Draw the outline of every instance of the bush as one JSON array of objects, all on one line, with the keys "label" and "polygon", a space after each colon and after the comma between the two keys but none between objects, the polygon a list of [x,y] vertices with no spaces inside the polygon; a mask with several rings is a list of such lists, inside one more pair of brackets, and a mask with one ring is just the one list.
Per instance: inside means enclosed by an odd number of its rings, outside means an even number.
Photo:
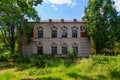
[{"label": "bush", "polygon": [[116,56],[110,56],[98,55],[97,56],[93,55],[94,56],[91,56],[93,63],[94,63],[98,64],[96,63],[103,64],[110,64],[112,62],[117,62],[119,58],[116,58]]},{"label": "bush", "polygon": [[16,62],[16,59],[20,58],[19,57],[19,55],[15,54],[9,54],[7,58],[8,60],[8,61],[12,62]]},{"label": "bush", "polygon": [[0,62],[7,61],[7,59],[4,55],[0,55]]},{"label": "bush", "polygon": [[96,55],[98,56],[93,56],[91,57],[93,61],[94,65],[95,64],[99,63],[97,64],[103,64],[111,62],[110,61],[109,57],[108,56]]},{"label": "bush", "polygon": [[14,60],[18,63],[30,63],[31,62],[29,57],[27,56],[20,56],[16,59]]},{"label": "bush", "polygon": [[[59,65],[60,61],[60,59],[59,58],[54,56],[55,55],[49,54],[45,54],[41,55],[34,55],[30,57],[31,63],[32,65],[37,67],[40,68],[45,68],[46,65],[50,67],[56,66]],[[54,64],[57,63],[59,64]]]},{"label": "bush", "polygon": [[68,59],[73,61],[77,58],[77,54],[73,52],[73,48],[70,48],[68,51]]},{"label": "bush", "polygon": [[44,58],[46,58],[42,55],[33,55],[35,56],[31,56],[30,60],[32,65],[37,67],[40,68],[42,67],[43,69],[45,67],[46,61]]}]

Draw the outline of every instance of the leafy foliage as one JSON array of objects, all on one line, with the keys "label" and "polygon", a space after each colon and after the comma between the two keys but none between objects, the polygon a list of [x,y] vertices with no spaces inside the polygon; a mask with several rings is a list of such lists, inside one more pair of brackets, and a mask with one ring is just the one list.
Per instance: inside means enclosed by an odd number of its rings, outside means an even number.
[{"label": "leafy foliage", "polygon": [[87,7],[85,9],[83,20],[86,20],[87,22],[86,26],[87,30],[88,37],[89,37],[91,41],[92,39],[95,46],[96,52],[97,54],[102,53],[102,50],[105,48],[109,48],[113,49],[115,41],[114,33],[116,29],[117,25],[116,27],[117,19],[117,13],[112,3],[114,3],[110,0],[89,0]]},{"label": "leafy foliage", "polygon": [[77,54],[73,52],[73,48],[70,48],[68,51],[68,56],[67,56],[69,60],[70,60],[74,61],[77,57]]},{"label": "leafy foliage", "polygon": [[[39,4],[41,4],[42,0],[9,0],[11,1],[5,0],[1,0],[0,3],[0,42],[4,43],[6,47],[8,47],[11,52],[11,54],[14,54],[15,52],[15,48],[17,40],[19,40],[19,43],[23,42],[19,39],[24,35],[22,34],[24,33],[20,32],[24,30],[25,34],[28,36],[30,35],[31,29],[30,25],[27,24],[26,19],[40,20],[38,19],[40,19],[38,15],[36,10],[32,7],[35,5],[36,6]],[[29,37],[28,39],[30,39]]]}]

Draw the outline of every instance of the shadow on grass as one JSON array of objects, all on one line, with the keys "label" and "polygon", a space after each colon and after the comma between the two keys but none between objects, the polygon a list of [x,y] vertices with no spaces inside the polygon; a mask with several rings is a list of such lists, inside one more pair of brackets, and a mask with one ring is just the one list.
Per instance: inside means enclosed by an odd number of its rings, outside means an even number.
[{"label": "shadow on grass", "polygon": [[72,72],[74,73],[68,73],[67,75],[72,78],[76,80],[91,80],[91,77],[87,76],[79,75],[79,74]]},{"label": "shadow on grass", "polygon": [[96,75],[97,79],[102,80],[107,80],[107,78],[103,75]]},{"label": "shadow on grass", "polygon": [[[34,67],[38,68],[39,70],[40,68],[43,69],[46,67],[47,64],[47,67],[52,68],[53,67],[57,67],[63,64],[61,63],[63,62],[59,61],[56,62],[52,60],[48,60],[50,61],[46,61],[46,63],[44,67],[39,66],[41,65],[40,62],[37,66],[35,62],[35,66],[34,64],[33,66],[34,63],[28,63],[30,64],[24,63],[25,64],[20,64],[17,66],[15,67],[17,67],[17,71],[21,71],[27,69]],[[64,61],[63,63],[64,66],[68,68],[69,67],[74,64],[68,61]]]},{"label": "shadow on grass", "polygon": [[4,62],[0,62],[0,70],[2,70],[14,68],[16,67],[17,69],[17,71],[21,71],[26,69],[31,68],[30,64],[20,64],[16,63]]},{"label": "shadow on grass", "polygon": [[110,70],[111,77],[116,80],[120,80],[120,71],[112,70],[111,72]]},{"label": "shadow on grass", "polygon": [[45,77],[41,78],[34,78],[36,79],[32,78],[28,78],[22,79],[20,80],[63,80],[60,78],[48,77]]},{"label": "shadow on grass", "polygon": [[[72,72],[74,73],[68,73],[67,75],[71,78],[75,79],[76,80],[93,80],[95,79],[91,76],[85,75],[80,75],[76,73]],[[96,76],[98,80],[107,80],[107,78],[103,75],[95,75],[97,76],[94,75],[95,78]]]},{"label": "shadow on grass", "polygon": [[20,71],[28,69],[34,67],[32,66],[31,65],[26,63],[27,64],[23,63],[25,64],[20,64],[16,66],[18,72],[19,71]]},{"label": "shadow on grass", "polygon": [[11,64],[7,62],[0,62],[0,70],[9,69],[15,67],[15,65],[13,64]]}]

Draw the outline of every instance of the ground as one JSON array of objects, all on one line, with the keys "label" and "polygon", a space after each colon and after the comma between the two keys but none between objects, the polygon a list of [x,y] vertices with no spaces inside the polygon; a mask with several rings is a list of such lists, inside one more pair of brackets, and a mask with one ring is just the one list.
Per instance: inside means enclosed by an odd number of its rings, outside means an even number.
[{"label": "ground", "polygon": [[[70,80],[119,80],[120,78],[120,56],[92,56],[92,57],[85,59],[87,58],[80,59],[76,59],[73,61],[65,61],[61,59],[60,58],[59,63],[57,59],[57,62],[50,60],[48,60],[48,62],[44,68],[39,67],[35,66],[32,66],[32,63],[19,63],[19,64],[15,62],[16,63],[8,62],[0,62],[0,80],[67,80],[65,79]],[[58,65],[55,65],[56,64]]]}]

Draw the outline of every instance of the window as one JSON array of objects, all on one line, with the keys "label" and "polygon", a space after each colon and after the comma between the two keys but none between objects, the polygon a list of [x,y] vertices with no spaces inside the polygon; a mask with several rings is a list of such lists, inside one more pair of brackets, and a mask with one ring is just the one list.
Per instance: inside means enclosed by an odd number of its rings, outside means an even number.
[{"label": "window", "polygon": [[79,54],[78,53],[78,48],[79,47],[75,46],[73,48],[73,53]]},{"label": "window", "polygon": [[52,54],[57,54],[57,47],[56,46],[52,46]]},{"label": "window", "polygon": [[57,38],[57,30],[52,30],[52,38]]},{"label": "window", "polygon": [[38,46],[37,49],[37,54],[43,54],[43,47],[42,46]]},{"label": "window", "polygon": [[72,36],[73,38],[77,38],[77,30],[72,30]]},{"label": "window", "polygon": [[67,52],[67,46],[63,46],[62,49],[62,54],[65,54],[66,56]]},{"label": "window", "polygon": [[81,32],[81,36],[82,38],[86,38],[87,36],[86,32]]},{"label": "window", "polygon": [[67,36],[67,30],[63,30],[62,33],[62,37],[66,38]]},{"label": "window", "polygon": [[38,38],[43,38],[43,30],[38,30]]},{"label": "window", "polygon": [[81,36],[82,38],[86,38],[87,37],[86,30],[84,26],[79,27],[81,28]]}]

